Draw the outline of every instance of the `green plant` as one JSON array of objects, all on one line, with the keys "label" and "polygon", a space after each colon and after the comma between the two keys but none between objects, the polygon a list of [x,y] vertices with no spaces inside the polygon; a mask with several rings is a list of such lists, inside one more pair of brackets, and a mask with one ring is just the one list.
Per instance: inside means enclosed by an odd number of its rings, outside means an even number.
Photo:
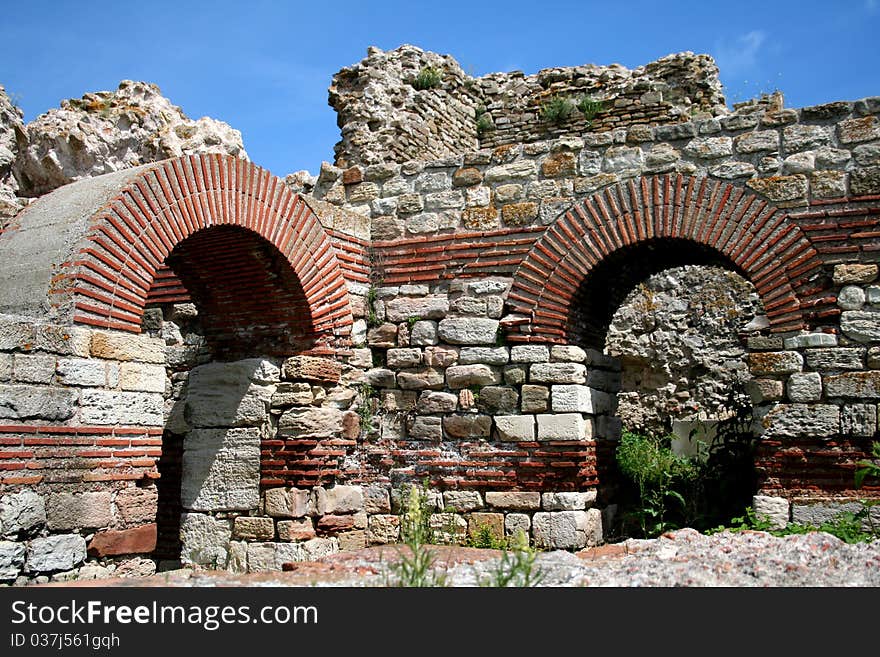
[{"label": "green plant", "polygon": [[580,97],[576,106],[584,116],[588,124],[591,125],[593,119],[596,115],[604,110],[603,102],[587,95],[585,95]]},{"label": "green plant", "polygon": [[375,309],[375,303],[377,299],[377,288],[372,284],[368,289],[366,298],[367,310],[367,325],[372,328],[380,325],[381,323]]},{"label": "green plant", "polygon": [[375,431],[374,418],[372,404],[372,397],[375,391],[369,383],[362,383],[359,388],[359,392],[361,399],[361,404],[358,410],[360,430],[364,433],[369,433]]},{"label": "green plant", "polygon": [[485,524],[480,524],[467,540],[466,545],[470,547],[488,549],[506,550],[508,546],[508,542],[505,538],[496,536],[491,527]]},{"label": "green plant", "polygon": [[880,478],[880,449],[880,442],[874,441],[872,444],[872,454],[873,460],[865,459],[856,462],[857,468],[855,475],[855,488],[862,488],[865,478],[869,476]]},{"label": "green plant", "polygon": [[539,114],[542,120],[549,123],[560,124],[569,118],[576,106],[571,99],[557,95],[542,102],[539,110]]},{"label": "green plant", "polygon": [[431,506],[426,492],[427,482],[421,487],[411,484],[407,497],[406,508],[401,516],[401,540],[408,549],[398,551],[398,560],[388,566],[394,577],[388,585],[403,587],[430,587],[445,586],[446,582],[445,573],[439,573],[435,567],[436,551],[426,546],[434,541],[433,531],[430,524]]},{"label": "green plant", "polygon": [[484,587],[532,587],[540,585],[543,579],[543,574],[534,566],[538,552],[529,546],[528,538],[523,530],[519,529],[509,541],[509,549],[505,549],[500,559],[496,562],[486,578],[480,579],[480,585]]},{"label": "green plant", "polygon": [[478,137],[486,132],[494,129],[494,123],[487,109],[484,105],[478,105],[475,110],[475,116],[476,126]]},{"label": "green plant", "polygon": [[[791,535],[801,535],[818,531],[830,534],[849,544],[872,541],[880,537],[880,531],[874,526],[870,512],[872,507],[879,503],[875,501],[868,501],[862,500],[862,508],[858,511],[844,511],[837,514],[830,520],[823,521],[819,526],[802,523],[789,523],[783,528],[775,528],[767,518],[758,516],[752,507],[747,507],[744,515],[732,519],[732,526],[720,525],[704,533],[710,534],[726,531],[738,532],[749,530],[766,532],[779,537]],[[867,522],[868,528],[864,528]]]},{"label": "green plant", "polygon": [[411,331],[413,327],[416,322],[421,321],[421,317],[417,315],[412,316],[408,316],[406,321],[408,329]]},{"label": "green plant", "polygon": [[473,399],[475,404],[479,402],[480,394],[481,387],[477,384],[473,384],[468,386],[468,390],[472,393]]},{"label": "green plant", "polygon": [[424,66],[419,72],[413,80],[411,84],[417,90],[425,90],[439,87],[442,82],[442,72],[439,68],[431,66]]}]

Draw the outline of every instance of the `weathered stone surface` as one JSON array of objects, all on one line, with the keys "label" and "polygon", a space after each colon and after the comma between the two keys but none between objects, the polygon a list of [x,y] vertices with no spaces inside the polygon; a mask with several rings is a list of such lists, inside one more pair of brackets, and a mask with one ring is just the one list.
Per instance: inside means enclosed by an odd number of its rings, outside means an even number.
[{"label": "weathered stone surface", "polygon": [[446,295],[430,295],[420,298],[400,297],[386,301],[386,319],[391,322],[403,322],[413,318],[424,320],[443,319],[449,311],[449,303]]},{"label": "weathered stone surface", "polygon": [[148,487],[137,487],[125,488],[117,493],[114,502],[119,515],[127,525],[139,525],[148,524],[154,521],[156,517],[158,494],[155,486]]},{"label": "weathered stone surface", "polygon": [[535,541],[537,546],[553,549],[580,549],[587,546],[594,546],[600,544],[602,540],[602,528],[601,513],[597,508],[583,511],[537,512],[532,519],[532,524]]},{"label": "weathered stone surface", "polygon": [[[314,399],[312,391],[312,386],[308,383],[303,382],[295,383],[284,382],[279,383],[271,399],[271,404],[274,408],[295,405],[308,405],[312,403]],[[370,373],[367,373],[368,378]]]},{"label": "weathered stone surface", "polygon": [[131,391],[165,393],[166,375],[164,366],[138,363],[122,363],[119,368],[119,386],[122,390]]},{"label": "weathered stone surface", "polygon": [[490,437],[492,425],[492,420],[491,416],[485,415],[456,415],[443,417],[443,429],[451,438],[467,438]]},{"label": "weathered stone surface", "polygon": [[462,347],[459,352],[459,357],[458,361],[461,365],[480,364],[493,365],[498,366],[507,364],[510,359],[509,350],[507,347]]},{"label": "weathered stone surface", "polygon": [[84,561],[86,554],[86,543],[84,537],[74,534],[62,534],[32,540],[27,547],[25,570],[32,573],[37,572],[47,572],[71,569]]},{"label": "weathered stone surface", "polygon": [[[69,359],[60,359],[57,364],[57,370],[59,381],[65,385],[88,386],[95,386],[102,387],[107,385],[107,364],[99,360],[73,358]],[[163,385],[164,383],[164,367],[163,369]]]},{"label": "weathered stone surface", "polygon": [[294,407],[284,412],[278,420],[278,428],[279,434],[287,436],[328,438],[338,436],[342,431],[343,414],[341,410],[330,407]]},{"label": "weathered stone surface", "polygon": [[425,364],[431,367],[436,367],[443,368],[458,363],[459,350],[457,347],[435,346],[430,346],[425,348],[424,353],[424,358]]},{"label": "weathered stone surface", "polygon": [[505,532],[507,536],[514,536],[519,532],[523,532],[527,536],[529,535],[531,524],[531,518],[529,514],[521,513],[507,513],[505,516]]},{"label": "weathered stone surface", "polygon": [[335,383],[339,381],[341,374],[341,367],[339,363],[331,359],[311,356],[294,356],[284,361],[282,369],[283,376],[288,379],[301,379],[309,381]]},{"label": "weathered stone surface", "polygon": [[848,372],[840,374],[826,376],[824,380],[826,395],[830,398],[839,397],[861,399],[880,399],[880,371],[867,371],[865,372]]},{"label": "weathered stone surface", "polygon": [[114,333],[97,331],[92,333],[90,353],[94,357],[110,360],[129,361],[138,361],[148,363],[165,364],[165,345],[163,340],[124,333]]},{"label": "weathered stone surface", "polygon": [[764,437],[828,437],[837,434],[840,428],[840,410],[838,406],[826,404],[779,404],[770,410],[761,422],[765,430]]},{"label": "weathered stone surface", "polygon": [[746,383],[746,392],[748,393],[753,404],[759,404],[768,401],[776,401],[782,398],[784,390],[783,382],[775,379],[752,379]]},{"label": "weathered stone surface", "polygon": [[549,407],[550,390],[547,386],[529,385],[523,385],[521,389],[521,409],[523,413],[538,413],[546,411]]},{"label": "weathered stone surface", "polygon": [[11,541],[0,541],[0,581],[4,581],[14,580],[20,573],[23,567],[25,559],[25,544]]},{"label": "weathered stone surface", "polygon": [[472,365],[458,365],[449,367],[446,371],[446,381],[449,388],[454,389],[458,389],[467,388],[471,386],[483,386],[497,384],[501,383],[503,379],[503,374],[498,368],[494,368],[490,366],[481,364],[474,364]]},{"label": "weathered stone surface", "polygon": [[391,512],[390,497],[388,489],[382,486],[368,486],[363,489],[364,499],[364,508],[366,513],[371,514],[386,514]]},{"label": "weathered stone surface", "polygon": [[543,345],[518,345],[511,348],[510,362],[517,363],[544,363],[550,360],[550,355],[548,347]]},{"label": "weathered stone surface", "polygon": [[495,539],[504,539],[504,513],[477,512],[469,514],[467,519],[468,525],[468,535],[472,538],[480,536],[486,532]]},{"label": "weathered stone surface", "polygon": [[740,162],[730,162],[709,167],[709,172],[712,176],[726,180],[732,180],[744,178],[750,178],[756,174],[756,169],[752,164]]},{"label": "weathered stone surface", "polygon": [[779,133],[774,130],[765,130],[746,133],[735,138],[734,141],[737,152],[742,153],[752,153],[764,151],[776,151],[779,147]]},{"label": "weathered stone surface", "polygon": [[509,203],[503,206],[501,212],[504,223],[509,226],[519,226],[529,224],[538,217],[538,204],[534,202],[519,202],[517,203]]},{"label": "weathered stone surface", "polygon": [[575,363],[560,362],[558,363],[535,363],[530,366],[529,377],[530,382],[535,383],[582,384],[586,382],[586,368],[583,364]]},{"label": "weathered stone surface", "polygon": [[846,172],[836,171],[822,170],[810,172],[810,189],[813,197],[823,199],[839,198],[846,195]]},{"label": "weathered stone surface", "polygon": [[876,433],[878,424],[878,407],[874,404],[848,404],[842,407],[841,422],[841,432],[845,435],[860,437],[872,437]]},{"label": "weathered stone surface", "polygon": [[870,115],[864,117],[848,119],[844,120],[837,124],[838,138],[842,144],[847,144],[870,141],[880,139],[880,126],[875,116]]},{"label": "weathered stone surface", "polygon": [[523,364],[521,365],[510,365],[505,367],[503,371],[504,381],[507,385],[521,385],[527,380],[528,365]]},{"label": "weathered stone surface", "polygon": [[406,425],[406,429],[408,437],[413,439],[428,440],[435,440],[439,441],[442,437],[442,421],[440,416],[417,416],[407,418]]},{"label": "weathered stone surface", "polygon": [[468,512],[484,508],[483,500],[480,493],[476,491],[460,491],[453,490],[443,492],[443,507],[444,511],[459,512]]},{"label": "weathered stone surface", "polygon": [[585,351],[579,347],[571,345],[554,345],[550,351],[550,357],[553,362],[573,362],[580,363],[585,361],[587,356]]},{"label": "weathered stone surface", "polygon": [[810,402],[817,401],[821,398],[822,392],[822,380],[820,374],[816,372],[810,372],[806,373],[795,373],[790,376],[786,385],[786,389],[789,400],[793,402]]},{"label": "weathered stone surface", "polygon": [[44,498],[33,491],[27,490],[22,490],[16,493],[6,493],[0,497],[0,532],[5,536],[13,536],[19,533],[30,533],[40,529],[46,524],[47,517]]},{"label": "weathered stone surface", "polygon": [[438,327],[438,334],[441,340],[451,344],[474,345],[495,344],[499,325],[497,320],[485,318],[470,317],[466,318],[448,318],[440,321]]},{"label": "weathered stone surface", "polygon": [[185,438],[182,464],[181,503],[184,508],[195,511],[240,510],[254,510],[259,506],[260,448],[260,430],[249,429],[199,429],[190,431]]},{"label": "weathered stone surface", "polygon": [[733,140],[729,137],[708,137],[704,138],[697,138],[690,141],[683,151],[689,156],[702,159],[715,159],[733,154]]},{"label": "weathered stone surface", "polygon": [[837,305],[844,310],[858,310],[865,304],[866,298],[866,293],[861,287],[849,285],[842,288],[838,295]]},{"label": "weathered stone surface", "polygon": [[[68,389],[53,388],[21,385],[0,385],[0,419],[21,420],[35,419],[51,421],[64,421],[73,416],[77,397],[77,391]],[[160,416],[154,424],[161,424]]]},{"label": "weathered stone surface", "polygon": [[535,440],[535,417],[532,415],[498,415],[493,418],[495,425],[495,436],[498,441],[531,441]]},{"label": "weathered stone surface", "polygon": [[[268,405],[275,391],[275,386],[265,381],[277,374],[277,368],[259,358],[225,363],[211,363],[194,368],[189,374],[184,416],[190,426],[201,427],[260,426],[268,417]],[[274,372],[267,372],[268,366],[274,367]]]},{"label": "weathered stone surface", "polygon": [[508,510],[519,511],[530,511],[540,509],[541,503],[541,494],[538,492],[515,492],[506,491],[502,492],[488,492],[485,494],[486,500],[486,504],[491,507]]},{"label": "weathered stone surface", "polygon": [[278,539],[285,542],[292,542],[309,540],[315,537],[316,533],[313,520],[310,518],[302,518],[294,520],[284,520],[278,521],[277,525]]},{"label": "weathered stone surface", "polygon": [[777,203],[793,201],[806,198],[808,187],[807,178],[802,174],[787,176],[773,176],[766,178],[754,178],[747,181],[747,186]]},{"label": "weathered stone surface", "polygon": [[230,521],[199,513],[182,513],[181,518],[181,563],[215,567],[222,567],[226,566],[228,545],[231,538]]},{"label": "weathered stone surface", "polygon": [[584,440],[592,437],[592,422],[583,418],[580,413],[565,413],[561,414],[536,414],[538,432],[537,437],[539,441],[560,440]]},{"label": "weathered stone surface", "polygon": [[87,424],[110,425],[144,425],[161,426],[163,422],[164,405],[162,395],[157,393],[121,392],[87,389],[82,392],[81,399],[81,418]]},{"label": "weathered stone surface", "polygon": [[880,311],[846,311],[841,314],[841,329],[847,337],[858,342],[876,342],[880,341]]},{"label": "weathered stone surface", "polygon": [[757,517],[765,519],[771,523],[772,528],[779,529],[785,528],[789,521],[790,513],[790,505],[787,499],[779,497],[766,496],[762,495],[754,495],[752,505]]},{"label": "weathered stone surface", "polygon": [[136,554],[146,554],[151,553],[155,550],[157,538],[157,526],[154,522],[143,526],[122,530],[106,530],[96,533],[88,545],[87,551],[89,555],[99,557]]},{"label": "weathered stone surface", "polygon": [[874,264],[840,264],[834,266],[833,273],[833,282],[838,285],[849,284],[863,284],[873,282],[878,276],[878,265]]},{"label": "weathered stone surface", "polygon": [[367,335],[367,341],[370,346],[380,348],[387,348],[396,346],[398,328],[396,324],[388,323],[384,323],[379,326],[369,329]]},{"label": "weathered stone surface", "polygon": [[310,491],[303,489],[273,488],[265,491],[264,502],[266,514],[272,517],[299,518],[310,514],[314,511],[314,507]]},{"label": "weathered stone surface", "polygon": [[425,367],[417,369],[409,369],[398,372],[397,377],[397,385],[404,390],[413,390],[438,389],[442,388],[445,382],[444,371],[431,367]]},{"label": "weathered stone surface", "polygon": [[492,414],[503,413],[511,413],[516,411],[519,403],[519,395],[516,389],[511,387],[497,386],[486,386],[480,390],[477,404],[480,409]]},{"label": "weathered stone surface", "polygon": [[46,503],[47,519],[49,528],[54,531],[77,529],[95,529],[110,526],[113,522],[113,514],[111,509],[112,497],[111,492],[84,492],[79,494],[71,493],[54,493],[48,496]]},{"label": "weathered stone surface", "polygon": [[367,539],[370,544],[389,544],[398,542],[400,534],[400,517],[396,515],[380,514],[369,516]]},{"label": "weathered stone surface", "polygon": [[598,414],[610,411],[612,402],[609,394],[586,386],[578,385],[553,385],[551,392],[551,403],[553,411],[559,413],[579,412],[584,413]]},{"label": "weathered stone surface", "polygon": [[275,533],[275,526],[272,518],[264,517],[237,516],[234,520],[232,536],[237,540],[254,541],[254,540],[263,541],[273,540]]},{"label": "weathered stone surface", "polygon": [[362,486],[350,486],[338,485],[331,488],[317,488],[317,511],[319,515],[353,513],[364,510],[364,499]]},{"label": "weathered stone surface", "polygon": [[380,395],[381,405],[384,410],[389,411],[406,411],[413,410],[416,406],[418,396],[416,391],[388,390],[381,390]]},{"label": "weathered stone surface", "polygon": [[792,351],[785,352],[772,352],[752,353],[748,355],[749,368],[752,374],[758,376],[770,374],[789,374],[802,371],[803,363],[803,358],[800,353]]},{"label": "weathered stone surface", "polygon": [[855,370],[862,369],[865,364],[866,348],[830,348],[828,349],[807,349],[805,353],[807,366],[816,370],[831,370],[838,369]]},{"label": "weathered stone surface", "polygon": [[458,404],[458,399],[457,395],[449,393],[437,391],[423,391],[420,395],[417,404],[417,413],[426,415],[451,412],[455,411]]},{"label": "weathered stone surface", "polygon": [[463,544],[467,537],[467,520],[460,515],[452,513],[433,513],[429,520],[429,525],[433,531],[435,542],[442,544]]},{"label": "weathered stone surface", "polygon": [[597,496],[597,492],[594,490],[590,491],[578,492],[546,492],[541,494],[541,506],[544,511],[575,511],[584,510],[595,503]]},{"label": "weathered stone surface", "polygon": [[387,367],[394,369],[417,367],[421,364],[422,358],[422,351],[417,348],[395,348],[387,350],[386,361]]},{"label": "weathered stone surface", "polygon": [[13,363],[14,377],[15,380],[23,383],[39,383],[46,384],[50,383],[55,372],[56,360],[54,356],[35,355],[15,354]]},{"label": "weathered stone surface", "polygon": [[418,346],[437,345],[438,341],[437,322],[428,320],[419,320],[414,323],[410,335],[410,344],[415,347]]}]

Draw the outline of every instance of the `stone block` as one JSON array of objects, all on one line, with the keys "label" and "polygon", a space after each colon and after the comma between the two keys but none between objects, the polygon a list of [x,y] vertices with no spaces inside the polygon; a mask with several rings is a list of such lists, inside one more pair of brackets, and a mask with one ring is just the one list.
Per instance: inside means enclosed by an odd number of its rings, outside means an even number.
[{"label": "stone block", "polygon": [[[276,543],[268,542],[266,543],[248,543],[246,548],[247,550],[247,568],[248,572],[270,572],[280,570],[276,558],[277,556]],[[295,553],[301,555],[302,553],[301,548]]]},{"label": "stone block", "polygon": [[497,368],[481,364],[473,364],[471,365],[458,365],[447,368],[446,373],[446,381],[449,388],[454,389],[458,389],[467,388],[473,386],[482,386],[498,384],[502,382],[503,378],[502,372]]},{"label": "stone block", "polygon": [[848,372],[825,377],[825,394],[830,398],[836,397],[862,399],[880,399],[880,371],[866,371],[862,372]]},{"label": "stone block", "polygon": [[841,432],[845,435],[859,437],[873,437],[877,431],[878,421],[878,412],[876,404],[849,404],[843,406],[841,417]]},{"label": "stone block", "polygon": [[0,532],[5,536],[13,536],[20,533],[29,534],[39,530],[47,523],[47,517],[44,498],[40,495],[30,490],[22,490],[16,493],[6,493],[0,496]]},{"label": "stone block", "polygon": [[11,541],[0,541],[0,581],[11,581],[18,577],[23,567],[25,559],[25,544]]},{"label": "stone block", "polygon": [[401,389],[408,390],[440,389],[444,386],[445,378],[443,370],[430,367],[416,369],[409,369],[400,371],[397,375],[397,384]]},{"label": "stone block", "polygon": [[866,292],[860,287],[852,285],[847,285],[842,288],[838,294],[837,301],[837,306],[844,310],[859,310],[866,302]]},{"label": "stone block", "polygon": [[530,366],[529,379],[531,383],[572,384],[582,384],[586,382],[586,367],[579,363],[560,362],[556,363],[535,363]]},{"label": "stone block", "polygon": [[550,361],[550,352],[547,346],[543,345],[518,345],[511,348],[511,362],[516,363],[544,363]]},{"label": "stone block", "polygon": [[532,521],[533,533],[536,546],[551,549],[581,549],[585,547],[599,545],[602,540],[602,522],[601,513],[597,508],[583,511],[538,512],[534,514]]},{"label": "stone block", "polygon": [[504,513],[479,512],[469,514],[467,519],[468,525],[468,534],[472,539],[479,537],[481,533],[488,531],[489,535],[496,540],[502,540],[505,534],[504,525]]},{"label": "stone block", "polygon": [[515,388],[500,386],[487,386],[480,389],[478,396],[477,404],[480,409],[490,414],[505,413],[515,412],[519,404],[519,396]]},{"label": "stone block", "polygon": [[783,342],[785,349],[795,349],[807,347],[833,347],[838,345],[837,335],[826,333],[811,333],[785,338]]},{"label": "stone block", "polygon": [[456,364],[458,360],[459,350],[457,347],[440,346],[430,346],[425,348],[423,357],[425,364],[431,367],[444,368]]},{"label": "stone block", "polygon": [[136,363],[122,363],[119,367],[119,385],[122,390],[144,392],[164,393],[166,384],[165,366]]},{"label": "stone block", "polygon": [[273,519],[268,517],[261,517],[239,516],[234,519],[232,537],[238,540],[251,541],[269,541],[273,539],[275,535],[275,525]]},{"label": "stone block", "polygon": [[776,401],[782,398],[784,391],[784,387],[782,381],[771,379],[766,379],[759,378],[749,380],[746,384],[746,392],[748,393],[753,404],[759,404],[768,401]]},{"label": "stone block", "polygon": [[446,434],[453,438],[486,438],[490,436],[492,425],[492,417],[488,415],[455,415],[443,417],[443,428]]},{"label": "stone block", "polygon": [[196,511],[238,510],[243,511],[255,510],[259,507],[260,451],[261,434],[259,429],[199,429],[190,431],[185,437],[182,463],[181,504],[186,509]]},{"label": "stone block", "polygon": [[107,363],[101,360],[76,358],[68,358],[57,361],[57,372],[60,382],[65,385],[101,387],[108,385],[107,374]]},{"label": "stone block", "polygon": [[399,297],[386,301],[386,319],[390,322],[405,322],[413,318],[421,320],[434,320],[443,319],[449,311],[449,301],[447,295],[428,295],[423,297]]},{"label": "stone block", "polygon": [[440,544],[462,544],[466,540],[467,534],[467,521],[461,515],[452,513],[433,513],[429,520],[429,524],[434,534],[434,542]]},{"label": "stone block", "polygon": [[371,544],[390,544],[398,542],[400,537],[400,517],[396,515],[381,514],[369,516],[367,535],[367,541]]},{"label": "stone block", "polygon": [[279,435],[301,438],[307,437],[314,438],[330,438],[337,437],[342,432],[343,414],[341,410],[330,407],[293,407],[282,414],[278,421],[278,431]]},{"label": "stone block", "polygon": [[388,323],[384,323],[379,326],[369,329],[367,335],[367,342],[371,347],[380,348],[388,348],[396,346],[397,342],[397,336],[398,328],[396,324]]},{"label": "stone block", "polygon": [[854,341],[866,343],[880,341],[880,311],[864,310],[862,311],[846,311],[841,314],[841,330],[847,337]]},{"label": "stone block", "polygon": [[271,406],[276,408],[297,405],[310,405],[314,400],[314,396],[312,392],[312,387],[309,383],[301,382],[294,383],[284,382],[278,384],[274,393],[271,398]]},{"label": "stone block", "polygon": [[144,525],[155,521],[158,501],[158,492],[155,486],[149,487],[132,487],[121,490],[117,493],[114,501],[119,516],[126,525]]},{"label": "stone block", "polygon": [[[77,391],[75,390],[24,385],[0,385],[0,419],[19,420],[27,420],[32,419],[50,421],[65,421],[73,416],[77,399]],[[161,425],[161,415],[154,424]]]},{"label": "stone block", "polygon": [[788,380],[786,386],[787,395],[790,401],[804,403],[818,401],[821,399],[822,391],[822,380],[820,374],[816,372],[810,372],[806,373],[796,373],[791,375]]},{"label": "stone block", "polygon": [[531,385],[523,385],[521,389],[521,409],[523,413],[538,413],[547,411],[549,407],[550,390],[547,386]]},{"label": "stone block", "polygon": [[230,521],[199,513],[182,513],[180,533],[181,541],[181,562],[186,565],[199,565],[213,567],[225,567],[228,554],[228,545],[231,538]]},{"label": "stone block", "polygon": [[770,352],[752,353],[748,355],[749,368],[752,374],[756,376],[776,374],[791,374],[796,372],[800,372],[803,366],[803,358],[801,354],[795,351],[782,351],[780,352]]},{"label": "stone block", "polygon": [[87,551],[90,556],[100,557],[151,553],[155,550],[157,539],[157,526],[154,522],[146,525],[123,530],[106,530],[97,532],[88,545]]},{"label": "stone block", "polygon": [[390,497],[389,491],[386,487],[380,486],[368,486],[363,489],[364,497],[364,508],[366,513],[371,514],[387,514],[391,512]]},{"label": "stone block", "polygon": [[161,339],[127,333],[117,333],[94,331],[91,336],[90,354],[94,357],[108,360],[131,361],[160,364],[165,364],[165,342]]},{"label": "stone block", "polygon": [[453,490],[443,492],[442,498],[444,511],[461,512],[467,512],[485,508],[481,494],[476,491],[458,491]]},{"label": "stone block", "polygon": [[530,515],[523,513],[508,513],[505,517],[505,534],[508,536],[513,536],[517,534],[520,530],[528,536],[531,528],[531,519]]},{"label": "stone block", "polygon": [[390,369],[384,368],[373,368],[366,371],[365,376],[366,382],[374,388],[394,388],[396,385],[396,377],[395,372]]},{"label": "stone block", "polygon": [[460,349],[458,361],[460,365],[482,364],[499,366],[507,364],[510,358],[508,347],[463,347]]},{"label": "stone block", "polygon": [[410,335],[410,344],[415,347],[420,346],[436,345],[439,340],[438,333],[437,322],[428,320],[419,320],[414,323]]},{"label": "stone block", "polygon": [[415,348],[392,348],[387,351],[386,358],[386,364],[388,368],[395,369],[418,367],[422,362],[422,353],[421,349]]},{"label": "stone block", "polygon": [[580,413],[566,413],[562,414],[536,414],[538,432],[537,437],[539,441],[587,440],[592,437],[592,422],[583,418]]},{"label": "stone block", "polygon": [[440,321],[438,327],[438,334],[441,340],[450,344],[459,345],[495,345],[500,321],[492,319],[475,317],[466,318],[448,318]]},{"label": "stone block", "polygon": [[504,510],[519,511],[531,511],[541,509],[541,494],[538,492],[524,492],[502,491],[500,492],[486,492],[485,495],[487,506]]},{"label": "stone block", "polygon": [[501,416],[494,416],[495,428],[495,438],[499,441],[535,441],[535,415],[503,415]]},{"label": "stone block", "polygon": [[273,488],[265,491],[264,496],[264,507],[266,515],[279,518],[300,518],[311,514],[315,512],[311,491],[304,489]]},{"label": "stone block", "polygon": [[355,530],[344,532],[337,535],[338,547],[339,551],[352,551],[362,549],[367,546],[367,532],[363,530]]},{"label": "stone block", "polygon": [[823,404],[779,404],[770,410],[760,422],[765,430],[764,437],[790,437],[794,438],[815,437],[821,438],[833,436],[840,431],[840,411],[838,406]]},{"label": "stone block", "polygon": [[579,385],[552,385],[551,399],[553,412],[560,413],[578,412],[583,413],[600,414],[609,412],[612,407],[612,398],[608,393],[585,386]]},{"label": "stone block", "polygon": [[47,384],[51,383],[56,367],[56,360],[54,356],[36,355],[14,354],[13,361],[13,377],[15,381],[26,383]]},{"label": "stone block", "polygon": [[521,365],[516,365],[506,366],[503,370],[504,382],[508,385],[519,385],[524,384],[527,378],[528,365],[523,364]]},{"label": "stone block", "polygon": [[317,488],[317,511],[318,515],[352,513],[364,510],[364,498],[362,486],[352,486],[338,485],[331,488]]},{"label": "stone block", "polygon": [[435,416],[417,416],[406,418],[406,426],[407,436],[412,439],[423,440],[431,440],[438,441],[442,439],[442,421],[441,417]]},{"label": "stone block", "polygon": [[83,562],[86,557],[86,542],[82,536],[75,534],[61,534],[32,540],[27,547],[25,566],[26,572],[35,573],[69,570]]},{"label": "stone block", "polygon": [[875,264],[840,264],[834,266],[833,273],[833,281],[836,285],[853,284],[864,284],[872,282],[877,279],[880,268]]},{"label": "stone block", "polygon": [[34,327],[33,340],[33,349],[65,356],[76,356],[85,357],[89,356],[92,339],[92,331],[83,327],[43,324]]},{"label": "stone block", "polygon": [[85,424],[108,425],[135,425],[162,426],[164,419],[164,406],[163,395],[156,393],[130,392],[122,392],[88,389],[84,389],[81,396],[81,419]]},{"label": "stone block", "polygon": [[114,518],[111,508],[112,500],[112,492],[85,492],[83,493],[54,493],[48,496],[46,501],[47,521],[48,526],[52,531],[67,530],[92,529],[107,527],[113,524]]},{"label": "stone block", "polygon": [[581,347],[570,345],[553,345],[550,350],[550,359],[554,362],[570,362],[581,363],[585,361],[587,356],[585,351]]},{"label": "stone block", "polygon": [[284,361],[282,371],[284,378],[292,380],[298,379],[322,383],[337,383],[341,376],[341,365],[333,359],[302,355],[291,357]]},{"label": "stone block", "polygon": [[785,528],[789,521],[790,511],[790,505],[787,499],[780,497],[757,495],[753,496],[752,506],[757,517],[765,519],[771,523],[772,528],[777,529],[781,529]]},{"label": "stone block", "polygon": [[592,491],[574,492],[546,492],[541,494],[541,506],[544,511],[577,511],[584,510],[592,506],[595,502],[597,498],[597,491],[593,490]]},{"label": "stone block", "polygon": [[294,520],[281,520],[277,522],[278,540],[285,542],[293,542],[309,540],[315,537],[316,533],[313,520],[310,518],[302,518]]},{"label": "stone block", "polygon": [[339,549],[338,542],[335,538],[326,538],[318,537],[309,540],[301,544],[304,551],[304,559],[297,560],[307,560],[312,561],[337,553]]},{"label": "stone block", "polygon": [[247,572],[247,543],[239,541],[231,541],[228,545],[226,569],[230,572],[237,574],[243,574]]},{"label": "stone block", "polygon": [[864,368],[865,362],[866,348],[837,348],[807,349],[805,353],[807,366],[812,369],[825,371],[838,369],[847,370],[858,370]]},{"label": "stone block", "polygon": [[409,411],[415,409],[417,402],[418,396],[416,391],[388,390],[382,390],[380,393],[381,407],[387,411]]},{"label": "stone block", "polygon": [[429,415],[434,414],[447,413],[455,411],[458,404],[458,396],[451,393],[436,391],[422,391],[416,405],[416,413],[423,415]]}]

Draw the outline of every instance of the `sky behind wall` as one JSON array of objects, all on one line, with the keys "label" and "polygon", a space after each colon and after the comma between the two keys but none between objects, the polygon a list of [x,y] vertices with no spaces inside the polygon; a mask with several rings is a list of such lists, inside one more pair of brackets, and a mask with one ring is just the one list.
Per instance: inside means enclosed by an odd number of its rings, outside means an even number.
[{"label": "sky behind wall", "polygon": [[632,68],[685,49],[715,56],[729,105],[779,88],[789,108],[880,95],[880,0],[674,1],[540,2],[536,0],[403,2],[359,1],[307,2],[252,0],[116,2],[104,0],[0,0],[0,82],[24,111],[27,122],[66,99],[90,92],[115,89],[122,78],[152,82],[190,117],[212,116],[240,130],[251,160],[281,176],[304,168],[316,174],[322,160],[333,161],[333,145],[339,138],[335,112],[327,105],[327,90],[334,72],[362,60],[370,44],[388,50],[405,43],[455,57],[467,73],[477,76],[496,71],[521,70],[530,75],[546,67],[617,63]]}]

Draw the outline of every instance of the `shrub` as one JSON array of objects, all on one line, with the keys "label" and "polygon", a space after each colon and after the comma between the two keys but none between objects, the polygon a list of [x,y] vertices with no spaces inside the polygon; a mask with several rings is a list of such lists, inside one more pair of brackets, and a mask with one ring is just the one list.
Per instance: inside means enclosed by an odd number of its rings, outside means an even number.
[{"label": "shrub", "polygon": [[412,82],[412,86],[417,90],[423,90],[436,88],[440,86],[442,82],[442,72],[438,67],[426,66],[421,69]]},{"label": "shrub", "polygon": [[587,121],[588,125],[591,124],[593,119],[596,115],[604,110],[603,102],[590,96],[584,95],[578,100],[577,107],[584,116]]},{"label": "shrub", "polygon": [[540,107],[539,114],[542,120],[549,123],[560,124],[569,118],[573,111],[575,106],[571,99],[557,95],[544,101]]}]

